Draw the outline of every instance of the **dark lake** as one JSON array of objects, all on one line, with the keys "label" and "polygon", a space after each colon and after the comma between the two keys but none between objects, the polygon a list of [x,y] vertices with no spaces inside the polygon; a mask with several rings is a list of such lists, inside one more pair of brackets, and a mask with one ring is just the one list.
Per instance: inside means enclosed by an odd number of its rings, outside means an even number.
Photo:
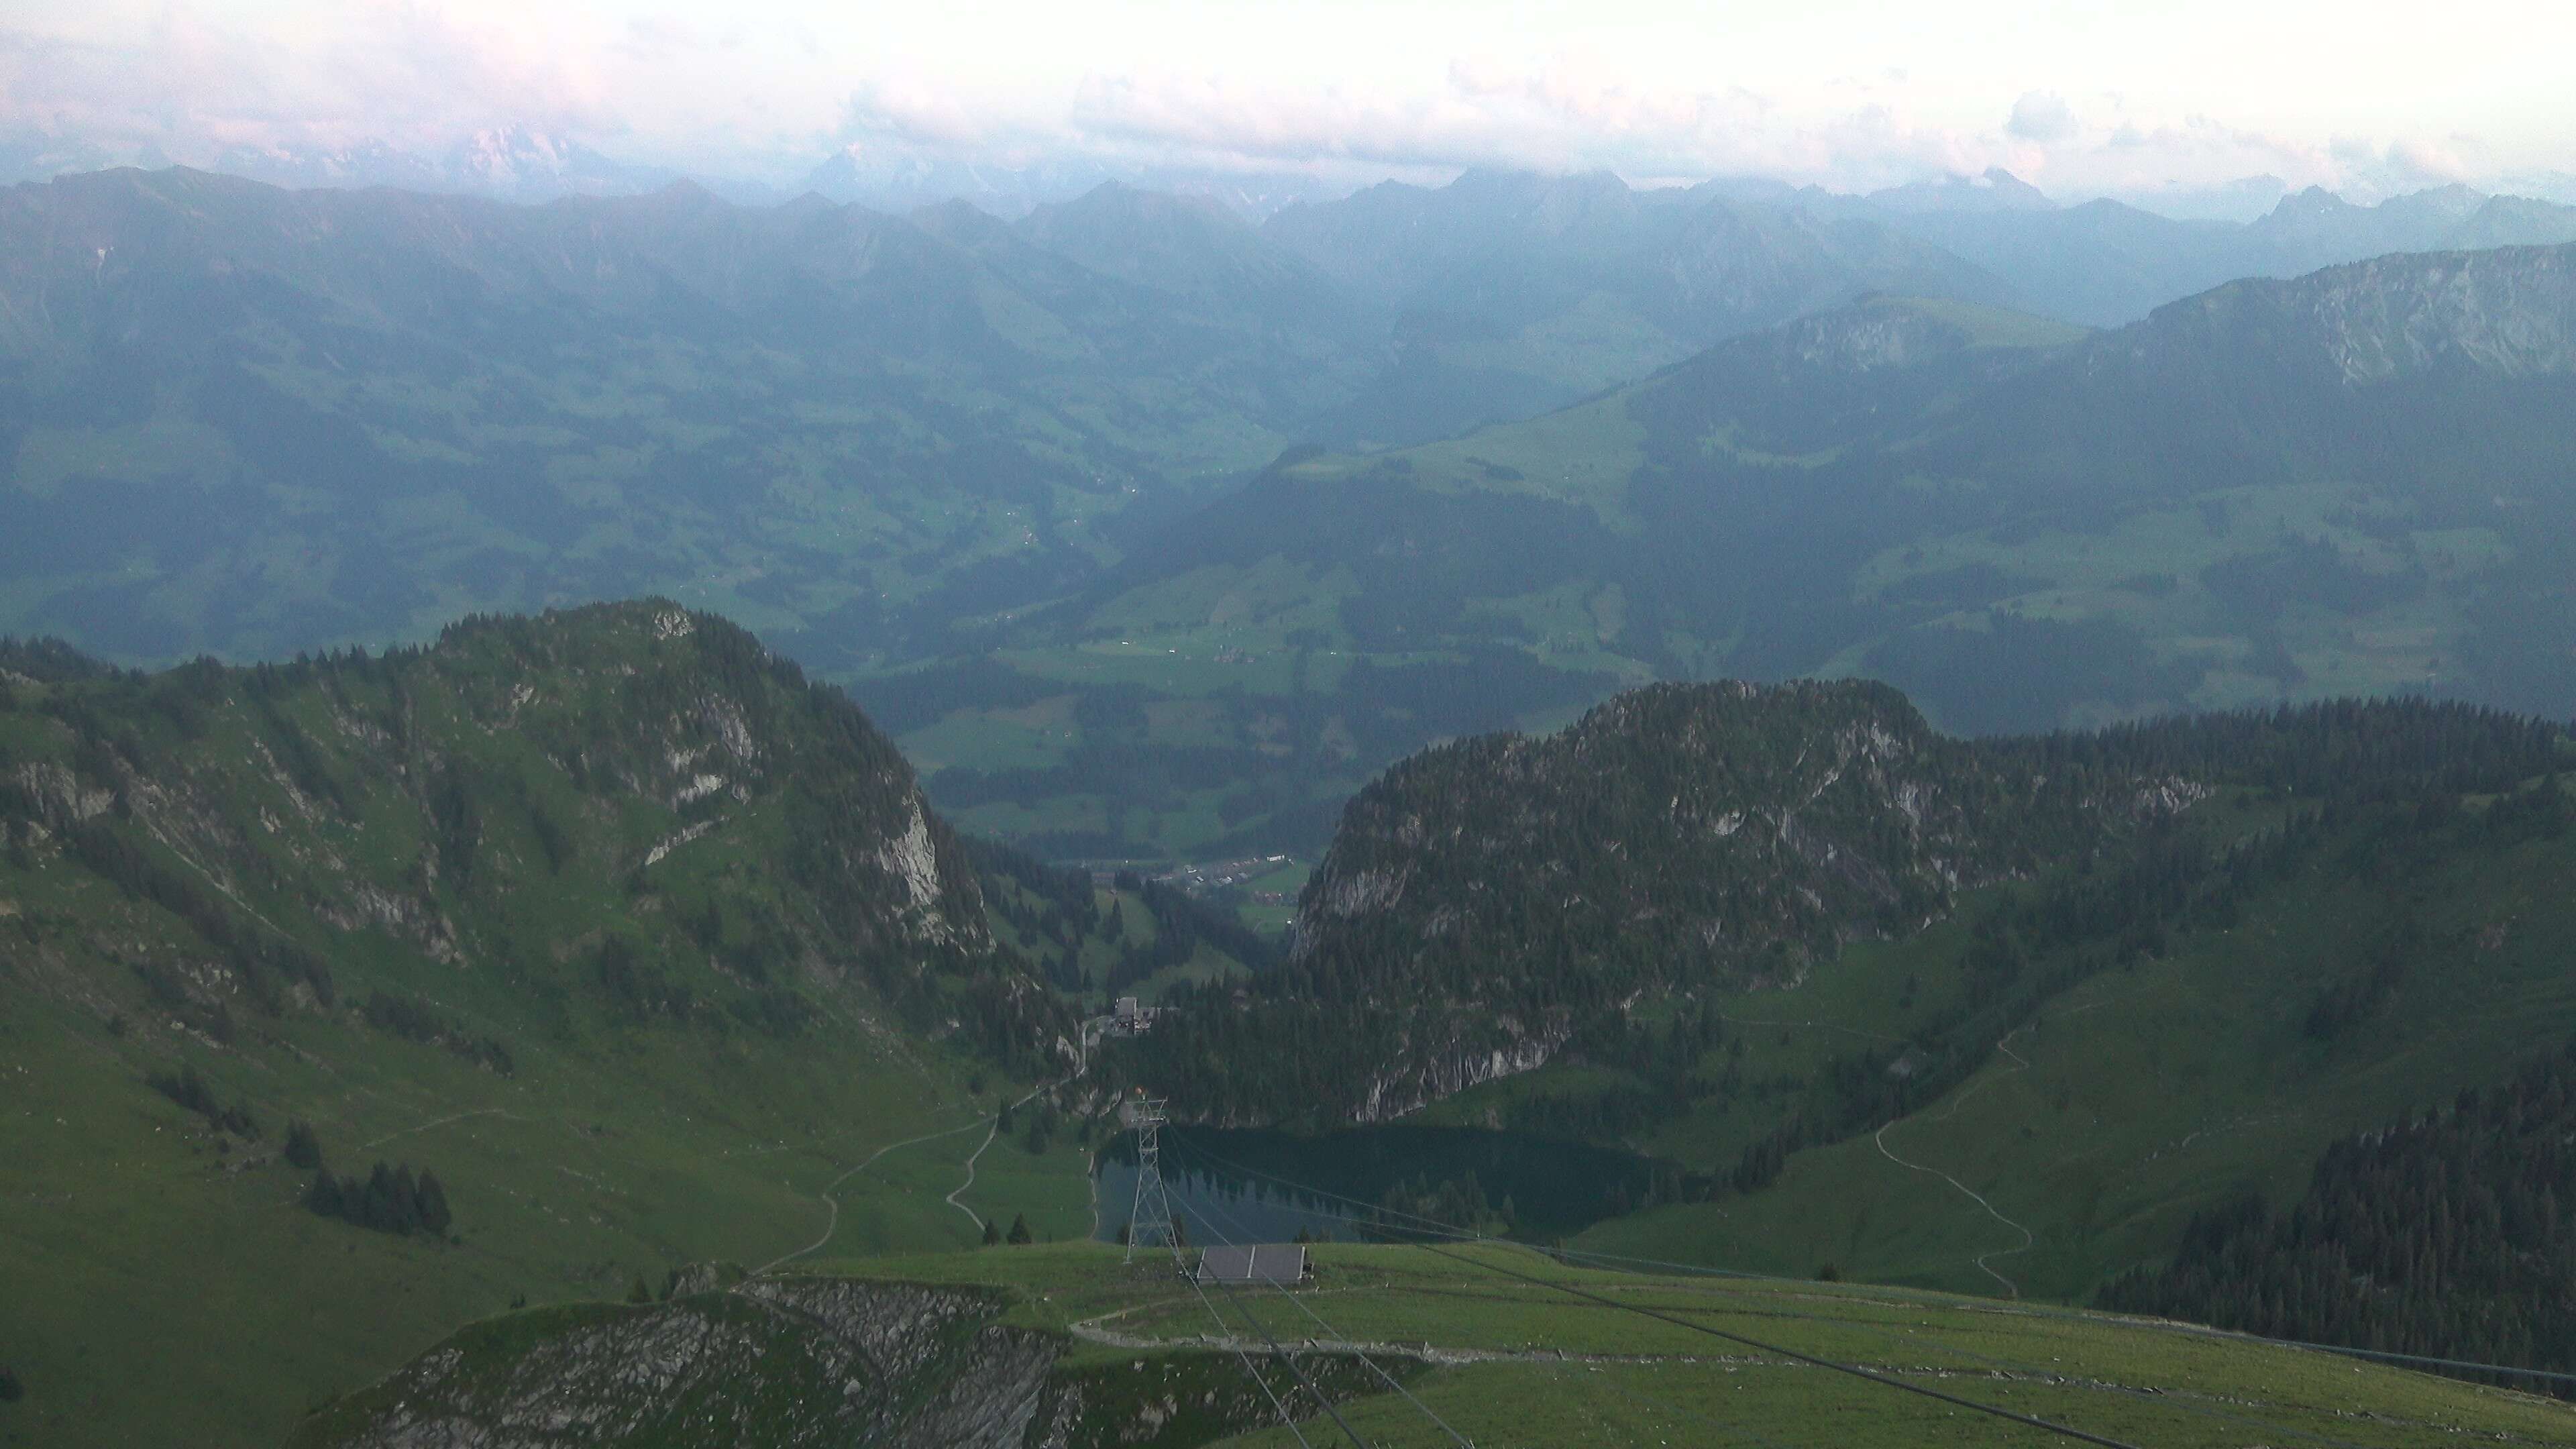
[{"label": "dark lake", "polygon": [[[1395,1125],[1308,1137],[1275,1131],[1166,1127],[1161,1135],[1164,1184],[1194,1243],[1290,1240],[1301,1230],[1346,1241],[1367,1236],[1351,1219],[1367,1215],[1357,1203],[1381,1204],[1391,1195],[1442,1222],[1461,1222],[1464,1202],[1482,1201],[1491,1228],[1507,1217],[1513,1235],[1541,1239],[1570,1234],[1643,1203],[1659,1187],[1669,1194],[1676,1174],[1673,1164],[1619,1150],[1492,1130]],[[1132,1139],[1121,1136],[1098,1156],[1101,1235],[1112,1240],[1131,1215],[1137,1171]]]}]

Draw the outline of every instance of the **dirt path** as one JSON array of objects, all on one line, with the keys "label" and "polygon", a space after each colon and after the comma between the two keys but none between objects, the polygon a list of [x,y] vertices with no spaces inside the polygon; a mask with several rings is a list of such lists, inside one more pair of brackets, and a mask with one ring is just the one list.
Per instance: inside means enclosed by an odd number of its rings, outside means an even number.
[{"label": "dirt path", "polygon": [[358,1150],[362,1152],[374,1149],[397,1138],[425,1131],[455,1122],[481,1116],[498,1116],[508,1120],[525,1122],[539,1119],[525,1117],[502,1108],[484,1108],[454,1114],[389,1133],[362,1144]]},{"label": "dirt path", "polygon": [[2008,1045],[2012,1037],[2032,1028],[2023,1025],[2008,1033],[1996,1043],[1996,1050],[2016,1063],[2012,1068],[1982,1077],[1965,1091],[1953,1098],[1948,1108],[1938,1117],[1925,1120],[1949,1121],[1965,1103],[1993,1082],[2028,1069],[2031,1064]]},{"label": "dirt path", "polygon": [[967,1216],[980,1232],[985,1220],[957,1200],[960,1195],[973,1187],[977,1163],[984,1151],[990,1147],[998,1134],[998,1116],[990,1125],[986,1136],[965,1161],[966,1176],[963,1182],[944,1196],[943,1201]]},{"label": "dirt path", "polygon": [[[987,1135],[965,1162],[966,1178],[961,1184],[942,1199],[969,1218],[981,1232],[985,1220],[957,1199],[973,1187],[977,1162],[998,1136],[999,1120],[998,1114],[991,1122]],[[1064,1081],[1034,1088],[1011,1105],[1014,1111],[1047,1092],[1068,1084],[1073,1079],[1069,1078]]]},{"label": "dirt path", "polygon": [[836,1231],[839,1204],[835,1193],[843,1184],[891,1151],[969,1131],[976,1125],[990,1125],[986,1118],[978,1121],[888,1144],[875,1150],[867,1157],[832,1180],[818,1195],[828,1208],[827,1227],[813,1242],[781,1256],[755,1270],[755,1276],[766,1274],[786,1263],[816,1251],[825,1245]]},{"label": "dirt path", "polygon": [[[2021,1246],[1982,1253],[1973,1260],[1979,1269],[1995,1279],[2011,1298],[2020,1298],[2018,1284],[1995,1269],[1989,1260],[2017,1255],[2035,1247],[2035,1236],[2027,1228],[2002,1214],[1988,1200],[1945,1172],[1898,1156],[1884,1142],[1884,1132],[1895,1122],[1882,1125],[1873,1136],[1874,1145],[1888,1160],[1911,1170],[1938,1177],[1975,1203],[1998,1222],[2023,1236]],[[2011,1037],[2028,1028],[2022,1026],[1995,1043],[1998,1051],[2016,1063],[2012,1068],[1986,1077],[1956,1099],[1937,1121],[1948,1121],[1971,1096],[1993,1081],[2028,1069],[2031,1063],[2010,1048]]]},{"label": "dirt path", "polygon": [[[1389,1343],[1309,1338],[1289,1341],[1299,1354],[1340,1355],[1413,1359],[1428,1364],[1443,1366],[1493,1362],[1632,1364],[1677,1363],[1798,1367],[1793,1361],[1749,1355],[1712,1354],[1676,1355],[1582,1354],[1543,1349],[1509,1350],[1440,1347],[1427,1342]],[[1169,1349],[1177,1346],[1206,1347],[1265,1356],[1273,1350],[1268,1340],[1244,1339],[1213,1333],[1173,1337],[1120,1332],[1105,1325],[1111,1320],[1158,1304],[1144,1304],[1069,1325],[1071,1334],[1091,1343],[1131,1350]]]}]

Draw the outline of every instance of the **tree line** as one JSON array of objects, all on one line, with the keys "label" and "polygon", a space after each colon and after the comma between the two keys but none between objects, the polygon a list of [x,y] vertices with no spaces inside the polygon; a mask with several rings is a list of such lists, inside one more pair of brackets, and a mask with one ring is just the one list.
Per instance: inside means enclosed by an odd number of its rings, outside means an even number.
[{"label": "tree line", "polygon": [[[2099,1291],[2107,1308],[2194,1320],[2260,1335],[2576,1373],[2576,1043],[2492,1089],[2464,1091],[2450,1104],[2330,1146],[2298,1201],[2277,1210],[2251,1192],[2193,1216],[2171,1261],[2125,1274]],[[2460,1375],[2531,1390],[2536,1384],[2515,1376],[2456,1370]],[[2576,1387],[2549,1391],[2576,1398]]]}]

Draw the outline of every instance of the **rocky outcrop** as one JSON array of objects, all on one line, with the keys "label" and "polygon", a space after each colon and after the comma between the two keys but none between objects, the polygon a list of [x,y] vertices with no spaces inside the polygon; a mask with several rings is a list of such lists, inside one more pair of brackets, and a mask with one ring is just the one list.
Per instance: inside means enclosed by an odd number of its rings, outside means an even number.
[{"label": "rocky outcrop", "polygon": [[2576,249],[2524,248],[2496,252],[2384,258],[2334,270],[2308,298],[2308,305],[2345,379],[2362,384],[2453,365],[2514,377],[2576,371]]},{"label": "rocky outcrop", "polygon": [[2576,372],[2576,246],[2527,246],[2456,252],[2399,254],[2328,268],[2297,279],[2239,281],[2160,309],[2147,322],[2101,340],[2102,359],[2237,352],[2267,353],[2287,362],[2317,365],[2350,387],[2447,372],[2527,378]]},{"label": "rocky outcrop", "polygon": [[[1273,1422],[1267,1394],[1243,1375],[1231,1342],[1186,1347],[1138,1341],[1138,1357],[1066,1367],[1063,1336],[999,1324],[1006,1298],[973,1288],[825,1278],[757,1279],[645,1306],[586,1305],[521,1313],[465,1330],[398,1373],[307,1420],[292,1441],[294,1449],[586,1449],[683,1443],[745,1449],[861,1445],[876,1449],[1109,1449],[1120,1445],[1206,1443]],[[1333,1402],[1382,1391],[1383,1379],[1347,1355],[1307,1356],[1305,1374]],[[729,1274],[713,1268],[683,1270],[674,1282],[702,1284]]]},{"label": "rocky outcrop", "polygon": [[902,1449],[1017,1449],[1027,1438],[1061,1344],[1051,1335],[997,1325],[1000,1300],[968,1290],[824,1280],[766,1280],[653,1305],[545,1310],[471,1328],[384,1382],[308,1423],[297,1444],[345,1449],[551,1449],[670,1442],[775,1446],[867,1444]]},{"label": "rocky outcrop", "polygon": [[1566,1024],[1560,1019],[1529,1035],[1512,1032],[1504,1043],[1477,1049],[1435,1051],[1399,1062],[1370,1080],[1361,1103],[1351,1114],[1355,1123],[1381,1123],[1409,1114],[1433,1102],[1481,1084],[1545,1066],[1569,1035]]},{"label": "rocky outcrop", "polygon": [[1395,768],[1355,799],[1300,903],[1300,958],[1437,941],[1484,941],[1505,954],[1525,949],[1527,933],[1507,923],[1539,901],[1553,917],[1598,920],[1603,933],[1643,929],[1718,970],[1741,969],[1777,941],[1812,953],[1937,908],[1958,887],[2011,872],[2012,856],[1994,845],[1995,816],[2027,798],[2030,788],[1980,766],[1966,746],[1933,733],[1904,699],[1877,685],[1802,683],[1770,687],[1727,683],[1642,690],[1609,701],[1560,736],[1477,740],[1431,752]]}]

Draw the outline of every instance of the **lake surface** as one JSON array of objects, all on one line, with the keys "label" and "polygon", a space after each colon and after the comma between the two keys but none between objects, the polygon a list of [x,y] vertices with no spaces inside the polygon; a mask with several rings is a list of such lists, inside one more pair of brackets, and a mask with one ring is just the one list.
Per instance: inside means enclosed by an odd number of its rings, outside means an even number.
[{"label": "lake surface", "polygon": [[[1618,1150],[1500,1131],[1396,1125],[1306,1137],[1277,1131],[1166,1127],[1160,1137],[1166,1190],[1193,1243],[1287,1241],[1301,1230],[1346,1241],[1369,1235],[1353,1221],[1389,1196],[1450,1184],[1452,1202],[1472,1195],[1498,1216],[1507,1210],[1515,1235],[1540,1239],[1569,1234],[1644,1202],[1660,1181],[1668,1192],[1676,1170],[1670,1163]],[[1137,1172],[1132,1140],[1124,1135],[1100,1152],[1097,1186],[1102,1238],[1114,1240],[1131,1215]],[[1460,1214],[1444,1211],[1442,1221],[1459,1222]]]}]

